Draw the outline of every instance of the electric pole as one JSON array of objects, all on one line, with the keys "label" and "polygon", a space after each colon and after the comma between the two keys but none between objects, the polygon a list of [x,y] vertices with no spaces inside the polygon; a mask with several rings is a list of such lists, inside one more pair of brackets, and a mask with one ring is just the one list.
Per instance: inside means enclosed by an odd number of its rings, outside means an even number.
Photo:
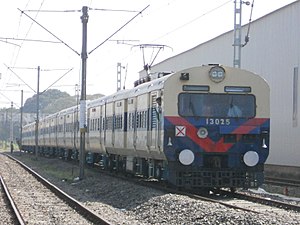
[{"label": "electric pole", "polygon": [[82,63],[82,80],[81,89],[80,110],[80,124],[79,122],[80,130],[80,154],[79,165],[80,167],[79,178],[81,181],[84,177],[84,173],[85,153],[85,134],[87,129],[86,118],[86,79],[87,57],[87,25],[89,16],[88,15],[88,8],[87,6],[83,6],[82,10],[82,14],[81,18],[82,22],[82,51],[81,55]]},{"label": "electric pole", "polygon": [[240,68],[241,64],[241,24],[242,6],[242,1],[239,1],[239,3],[237,3],[237,0],[233,2],[235,7],[234,10],[234,45],[233,43],[234,49],[234,53],[233,66],[236,68]]},{"label": "electric pole", "polygon": [[39,131],[38,133],[39,125],[39,91],[40,75],[40,66],[38,66],[37,71],[38,69],[37,82],[37,98],[36,102],[37,106],[36,107],[36,116],[35,133],[35,157],[37,161],[38,155],[38,139]]},{"label": "electric pole", "polygon": [[11,111],[10,115],[11,114],[10,129],[10,149],[12,154],[13,152],[13,102],[11,102]]},{"label": "electric pole", "polygon": [[23,125],[22,127],[23,123],[23,90],[21,90],[21,100],[20,115],[20,138],[19,143],[20,153],[22,149],[21,150],[22,146],[22,141],[23,137],[22,135],[23,129]]},{"label": "electric pole", "polygon": [[117,63],[117,91],[120,91],[121,89],[121,72],[122,68],[121,63]]},{"label": "electric pole", "polygon": [[238,1],[236,0],[234,2],[234,44],[233,43],[234,49],[234,53],[233,66],[236,68],[240,68],[241,66],[241,50],[243,46],[242,44],[241,37],[242,21],[242,4],[250,5],[250,2],[248,1],[244,1],[240,0],[238,4]]}]

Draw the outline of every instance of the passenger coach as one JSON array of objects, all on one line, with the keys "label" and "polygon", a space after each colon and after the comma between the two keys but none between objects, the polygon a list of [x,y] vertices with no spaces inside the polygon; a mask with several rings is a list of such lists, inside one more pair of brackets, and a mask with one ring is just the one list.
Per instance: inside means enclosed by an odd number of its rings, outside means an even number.
[{"label": "passenger coach", "polygon": [[[97,163],[105,169],[120,171],[164,180],[178,187],[193,188],[244,188],[257,187],[263,183],[264,164],[269,154],[269,133],[270,129],[269,96],[269,88],[264,79],[253,73],[240,69],[216,65],[210,65],[190,68],[154,79],[148,78],[149,82],[142,82],[131,90],[122,90],[112,95],[88,102],[87,107],[87,118],[88,122],[86,140],[87,163]],[[43,128],[45,132],[55,132],[57,148],[70,158],[77,158],[79,147],[78,110],[74,107],[57,113],[56,122],[48,122],[43,125],[51,124],[51,129]],[[30,149],[30,138],[32,125],[27,125],[24,129],[24,149]],[[44,139],[43,143],[53,143]],[[46,137],[54,137],[53,133]]]},{"label": "passenger coach", "polygon": [[93,101],[88,107],[89,127],[89,144],[96,142],[100,148],[93,148],[93,152],[100,152],[109,156],[105,164],[113,168],[160,179],[162,178],[177,186],[188,187],[233,187],[257,187],[262,184],[264,164],[269,153],[269,88],[266,82],[259,76],[243,70],[213,65],[191,68],[150,81],[139,85],[132,90],[119,92],[105,99]]}]

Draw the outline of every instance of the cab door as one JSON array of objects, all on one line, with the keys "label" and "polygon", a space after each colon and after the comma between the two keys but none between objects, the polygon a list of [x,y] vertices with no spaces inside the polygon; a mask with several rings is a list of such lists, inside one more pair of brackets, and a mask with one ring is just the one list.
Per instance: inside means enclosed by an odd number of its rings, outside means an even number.
[{"label": "cab door", "polygon": [[153,91],[155,92],[151,92],[150,97],[149,117],[149,123],[148,140],[148,144],[150,148],[150,151],[156,151],[161,149],[162,148],[161,137],[161,132],[163,121],[162,105],[160,107],[156,101],[157,97],[161,97],[161,92],[159,91]]},{"label": "cab door", "polygon": [[128,99],[127,104],[127,126],[127,148],[129,149],[133,149],[133,151],[136,147],[136,108],[136,98],[134,97],[132,97]]}]

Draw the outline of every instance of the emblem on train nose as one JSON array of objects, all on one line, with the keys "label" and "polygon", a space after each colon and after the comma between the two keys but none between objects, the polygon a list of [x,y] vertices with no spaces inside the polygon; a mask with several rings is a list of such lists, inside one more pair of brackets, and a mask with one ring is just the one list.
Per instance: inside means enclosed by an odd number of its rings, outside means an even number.
[{"label": "emblem on train nose", "polygon": [[198,137],[203,139],[207,137],[208,136],[208,132],[206,128],[205,127],[201,127],[201,129],[200,127],[197,133]]},{"label": "emblem on train nose", "polygon": [[175,129],[175,135],[178,137],[182,137],[186,136],[186,127],[184,126],[176,126]]}]

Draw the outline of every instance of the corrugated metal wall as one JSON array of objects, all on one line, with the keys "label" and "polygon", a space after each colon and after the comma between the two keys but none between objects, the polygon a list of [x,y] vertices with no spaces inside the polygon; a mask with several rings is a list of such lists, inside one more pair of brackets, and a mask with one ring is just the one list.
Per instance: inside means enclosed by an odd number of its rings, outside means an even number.
[{"label": "corrugated metal wall", "polygon": [[[250,34],[250,42],[242,49],[241,68],[249,70],[261,75],[267,80],[270,85],[271,91],[271,149],[268,163],[272,164],[285,165],[300,166],[300,83],[300,79],[295,75],[294,68],[299,68],[300,62],[300,0],[291,4],[252,22]],[[185,68],[204,64],[215,63],[232,66],[233,64],[233,30],[196,47],[164,61],[152,67],[152,72],[161,71],[178,71]],[[242,35],[245,35],[247,27],[243,27]]]}]

